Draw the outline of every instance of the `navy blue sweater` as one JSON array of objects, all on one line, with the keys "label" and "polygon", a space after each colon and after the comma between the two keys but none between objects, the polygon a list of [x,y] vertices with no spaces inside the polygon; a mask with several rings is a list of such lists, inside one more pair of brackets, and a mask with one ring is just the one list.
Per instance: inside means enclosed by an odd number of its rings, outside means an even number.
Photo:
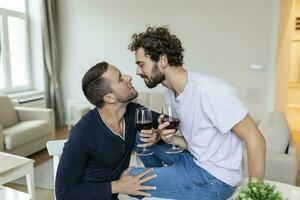
[{"label": "navy blue sweater", "polygon": [[[96,108],[87,113],[72,129],[69,139],[65,144],[58,168],[56,178],[55,188],[56,190],[56,198],[59,200],[113,200],[118,199],[118,194],[112,194],[111,189],[111,182],[118,179],[123,171],[128,168],[131,154],[134,144],[136,129],[134,123],[135,109],[141,105],[133,103],[129,103],[124,116],[126,127],[124,140],[119,136],[114,134],[105,124],[102,120]],[[153,127],[157,127],[157,119],[159,114],[152,112],[153,120]]]}]

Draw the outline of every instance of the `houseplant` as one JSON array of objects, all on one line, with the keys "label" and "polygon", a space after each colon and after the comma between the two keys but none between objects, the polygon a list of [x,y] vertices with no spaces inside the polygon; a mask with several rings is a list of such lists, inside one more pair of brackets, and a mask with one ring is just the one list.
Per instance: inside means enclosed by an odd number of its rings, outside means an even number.
[{"label": "houseplant", "polygon": [[236,197],[235,196],[235,200],[286,200],[282,195],[280,191],[277,190],[276,186],[265,182],[254,180],[256,181],[253,181],[246,186],[241,188],[240,189]]}]

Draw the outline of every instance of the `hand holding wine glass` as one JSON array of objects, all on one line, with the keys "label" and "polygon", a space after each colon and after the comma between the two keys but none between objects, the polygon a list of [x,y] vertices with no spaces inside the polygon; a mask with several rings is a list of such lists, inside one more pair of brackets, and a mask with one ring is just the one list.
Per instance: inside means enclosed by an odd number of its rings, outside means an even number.
[{"label": "hand holding wine glass", "polygon": [[[166,106],[162,108],[162,113],[163,115],[162,122],[167,122],[170,124],[164,128],[169,130],[175,130],[175,132],[174,133],[179,129],[180,120],[177,116],[176,111],[169,106]],[[174,154],[179,153],[183,151],[184,150],[180,148],[176,146],[175,147],[174,140],[174,135],[175,134],[173,134],[171,138],[172,147],[165,152],[169,154]]]},{"label": "hand holding wine glass", "polygon": [[[150,110],[144,107],[138,107],[140,108],[136,108],[135,118],[135,122],[137,130],[141,133],[142,130],[151,130],[152,128],[152,115]],[[145,147],[143,147],[142,150],[138,150],[137,153],[137,154],[141,156],[145,156],[152,155],[153,153],[153,151]],[[141,134],[141,139],[142,137],[142,135]]]}]

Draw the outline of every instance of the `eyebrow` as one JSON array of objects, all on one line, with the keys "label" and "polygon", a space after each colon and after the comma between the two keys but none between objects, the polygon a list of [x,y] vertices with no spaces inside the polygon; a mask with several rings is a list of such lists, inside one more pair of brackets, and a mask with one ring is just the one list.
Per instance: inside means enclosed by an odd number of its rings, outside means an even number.
[{"label": "eyebrow", "polygon": [[145,63],[141,61],[137,61],[136,63],[137,65],[142,64],[143,64]]},{"label": "eyebrow", "polygon": [[118,71],[119,75],[119,80],[121,80],[122,76],[120,71]]}]

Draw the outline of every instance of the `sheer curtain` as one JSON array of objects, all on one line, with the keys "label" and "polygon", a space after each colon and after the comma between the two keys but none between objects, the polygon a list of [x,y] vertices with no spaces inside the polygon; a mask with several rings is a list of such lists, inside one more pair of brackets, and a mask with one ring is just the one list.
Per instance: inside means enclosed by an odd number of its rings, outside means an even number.
[{"label": "sheer curtain", "polygon": [[59,74],[60,70],[60,63],[58,50],[57,39],[57,25],[56,4],[56,0],[40,0],[41,14],[42,31],[43,47],[44,66],[45,78],[45,94],[46,104],[48,108],[53,108],[55,112],[56,124],[58,127],[64,124],[64,112],[62,96],[60,84]]}]

